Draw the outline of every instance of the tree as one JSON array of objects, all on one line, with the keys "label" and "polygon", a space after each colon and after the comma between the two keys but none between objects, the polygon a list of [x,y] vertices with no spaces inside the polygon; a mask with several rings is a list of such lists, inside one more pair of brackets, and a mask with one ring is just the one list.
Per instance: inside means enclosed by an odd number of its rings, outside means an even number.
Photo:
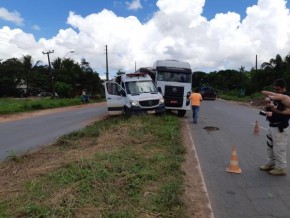
[{"label": "tree", "polygon": [[69,84],[62,82],[56,81],[55,85],[55,89],[59,96],[61,97],[65,97],[67,98],[71,97],[70,94],[72,91],[72,86]]},{"label": "tree", "polygon": [[25,55],[27,56],[23,56],[21,60],[23,72],[23,77],[21,78],[25,81],[26,85],[26,94],[29,95],[32,93],[30,92],[36,92],[35,87],[33,87],[34,83],[35,83],[36,75],[35,76],[36,71],[36,67],[39,63],[41,61],[37,61],[35,65],[33,65],[33,61],[31,56],[29,55]]},{"label": "tree", "polygon": [[198,87],[202,86],[205,81],[204,82],[204,78],[205,78],[207,74],[205,72],[199,71],[195,71],[197,72],[193,72],[192,79],[192,86],[194,87]]},{"label": "tree", "polygon": [[51,63],[52,67],[51,72],[47,65],[39,65],[40,61],[38,61],[33,65],[33,58],[29,55],[21,57],[21,60],[15,58],[4,61],[0,60],[0,96],[20,96],[20,90],[25,90],[25,92],[34,95],[41,91],[51,91],[51,76],[53,76],[53,81],[56,83],[52,84],[63,97],[73,97],[80,94],[81,90],[85,88],[93,95],[103,94],[104,90],[103,89],[102,81],[99,76],[99,74],[92,69],[87,61],[83,59],[80,64],[71,59],[65,59],[57,58]]},{"label": "tree", "polygon": [[276,58],[269,59],[271,60],[269,62],[265,62],[261,64],[261,68],[266,71],[269,72],[268,76],[270,76],[273,81],[276,79],[284,76],[285,64],[283,60],[279,54],[278,55],[277,53]]},{"label": "tree", "polygon": [[83,71],[81,82],[83,89],[87,89],[88,93],[90,93],[93,97],[97,95],[97,93],[103,93],[103,87],[102,82],[100,78],[98,73],[93,71],[93,69],[91,68],[89,63],[84,59],[82,59],[81,66],[81,68]]},{"label": "tree", "polygon": [[7,96],[20,96],[21,92],[20,91],[17,87],[21,85],[22,85],[23,82],[20,76],[20,70],[22,66],[22,65],[19,59],[15,58],[12,58],[7,60],[0,63],[0,97]]},{"label": "tree", "polygon": [[239,72],[243,72],[241,73],[245,72],[245,68],[246,67],[242,66],[239,68]]}]

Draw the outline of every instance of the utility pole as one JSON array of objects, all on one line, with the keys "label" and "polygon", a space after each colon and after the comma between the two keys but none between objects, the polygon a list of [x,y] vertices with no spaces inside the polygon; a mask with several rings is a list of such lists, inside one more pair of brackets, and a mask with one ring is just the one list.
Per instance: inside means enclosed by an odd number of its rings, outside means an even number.
[{"label": "utility pole", "polygon": [[109,75],[108,66],[108,56],[107,45],[105,46],[106,52],[106,81],[110,80],[109,79]]},{"label": "utility pole", "polygon": [[256,56],[256,73],[257,71],[257,54]]},{"label": "utility pole", "polygon": [[50,58],[49,54],[52,53],[54,53],[54,50],[46,52],[42,52],[42,53],[47,55],[48,58],[49,70],[50,75],[51,79],[52,97],[53,98],[55,98],[55,93],[54,78],[52,72]]}]

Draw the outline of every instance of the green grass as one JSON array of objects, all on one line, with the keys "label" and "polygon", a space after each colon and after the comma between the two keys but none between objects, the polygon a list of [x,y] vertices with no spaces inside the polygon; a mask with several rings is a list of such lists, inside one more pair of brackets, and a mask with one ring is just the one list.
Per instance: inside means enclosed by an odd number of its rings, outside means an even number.
[{"label": "green grass", "polygon": [[[98,122],[82,130],[61,137],[53,148],[57,153],[61,150],[68,152],[72,149],[83,149],[80,142],[84,141],[89,142],[89,146],[93,146],[100,142],[102,136],[110,136],[103,148],[98,150],[92,157],[83,157],[65,164],[61,167],[46,174],[26,181],[23,192],[11,199],[0,200],[0,217],[81,217],[86,210],[92,217],[122,217],[126,218],[147,217],[186,217],[185,212],[186,208],[182,198],[184,187],[183,174],[181,167],[186,150],[182,143],[180,128],[181,123],[177,117],[169,115],[162,116],[141,116],[126,118],[119,117]],[[22,164],[17,162],[14,164]]]},{"label": "green grass", "polygon": [[255,99],[265,98],[264,97],[261,93],[256,93],[249,96],[245,96],[241,97],[237,95],[227,94],[220,94],[220,96],[219,97],[223,99],[231,101],[244,102],[250,102]]},{"label": "green grass", "polygon": [[[4,98],[0,98],[0,115],[7,114],[11,114],[15,113],[33,111],[37,110],[46,109],[56,108],[81,104],[80,98],[64,99],[60,98],[55,99],[47,98],[30,98],[24,99]],[[91,100],[91,102],[96,102],[92,100]]]}]

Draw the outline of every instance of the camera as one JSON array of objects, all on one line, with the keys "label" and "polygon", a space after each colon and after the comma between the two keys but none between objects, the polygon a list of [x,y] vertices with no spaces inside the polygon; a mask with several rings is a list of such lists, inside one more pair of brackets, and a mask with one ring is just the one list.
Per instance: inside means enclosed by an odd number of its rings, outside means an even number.
[{"label": "camera", "polygon": [[272,108],[269,106],[265,106],[267,107],[261,109],[264,109],[260,111],[259,114],[259,115],[266,116],[266,112],[268,112],[272,111]]},{"label": "camera", "polygon": [[266,111],[261,111],[260,110],[259,115],[266,116]]}]

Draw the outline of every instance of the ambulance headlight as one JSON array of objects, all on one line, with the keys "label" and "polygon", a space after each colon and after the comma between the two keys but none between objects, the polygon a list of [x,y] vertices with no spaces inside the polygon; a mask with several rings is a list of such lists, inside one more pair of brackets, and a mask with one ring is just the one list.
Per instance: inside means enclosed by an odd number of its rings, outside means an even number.
[{"label": "ambulance headlight", "polygon": [[139,106],[139,102],[137,101],[130,101],[131,106],[132,106],[134,107]]},{"label": "ambulance headlight", "polygon": [[161,97],[159,102],[162,104],[165,102],[163,97]]}]

